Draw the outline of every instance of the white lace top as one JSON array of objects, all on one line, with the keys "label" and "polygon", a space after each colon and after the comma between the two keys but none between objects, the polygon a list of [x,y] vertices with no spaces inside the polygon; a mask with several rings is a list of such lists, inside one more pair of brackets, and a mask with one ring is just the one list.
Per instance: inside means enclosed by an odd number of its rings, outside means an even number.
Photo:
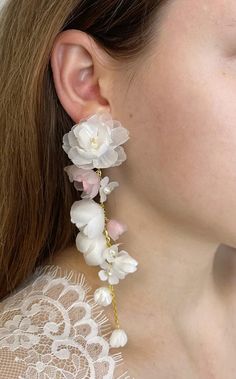
[{"label": "white lace top", "polygon": [[47,265],[38,267],[30,278],[26,281],[11,294],[0,302],[0,379],[131,379],[127,370],[123,369],[124,364],[123,357],[121,352],[110,354],[108,341],[112,328],[110,323],[104,312],[104,308],[94,302],[93,295],[83,273],[76,274],[72,271],[63,271],[60,266]]}]

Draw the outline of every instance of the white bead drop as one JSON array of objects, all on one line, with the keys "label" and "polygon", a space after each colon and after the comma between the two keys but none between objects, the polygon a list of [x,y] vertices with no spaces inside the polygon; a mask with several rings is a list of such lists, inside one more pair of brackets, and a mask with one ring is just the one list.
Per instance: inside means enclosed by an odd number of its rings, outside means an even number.
[{"label": "white bead drop", "polygon": [[103,306],[107,306],[107,305],[111,304],[112,300],[112,295],[109,289],[110,288],[104,287],[99,287],[94,293],[94,299],[96,303]]},{"label": "white bead drop", "polygon": [[110,346],[116,348],[125,346],[128,340],[128,338],[126,332],[122,329],[119,328],[114,330],[113,331],[110,337]]}]

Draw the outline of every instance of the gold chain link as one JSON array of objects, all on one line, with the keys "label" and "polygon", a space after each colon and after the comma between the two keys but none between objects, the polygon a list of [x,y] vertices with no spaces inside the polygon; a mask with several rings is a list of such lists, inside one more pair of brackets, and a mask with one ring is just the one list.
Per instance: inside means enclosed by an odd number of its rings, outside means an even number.
[{"label": "gold chain link", "polygon": [[111,292],[112,296],[112,301],[114,316],[115,321],[116,325],[116,326],[119,330],[120,326],[118,317],[117,306],[115,296],[114,286],[109,284],[109,288]]}]

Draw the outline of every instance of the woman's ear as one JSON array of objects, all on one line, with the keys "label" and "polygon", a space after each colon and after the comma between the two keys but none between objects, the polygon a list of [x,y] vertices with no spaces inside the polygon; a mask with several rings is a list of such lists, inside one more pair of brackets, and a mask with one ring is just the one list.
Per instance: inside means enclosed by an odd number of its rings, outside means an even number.
[{"label": "woman's ear", "polygon": [[[108,71],[97,57],[101,57],[102,51],[89,35],[79,30],[72,29],[59,33],[55,40],[51,53],[50,61],[52,70],[55,87],[58,97],[64,109],[77,124],[80,119],[102,110],[110,113],[110,105],[108,101],[101,93],[106,93],[106,85],[108,82]],[[103,86],[101,89],[101,82]]]}]

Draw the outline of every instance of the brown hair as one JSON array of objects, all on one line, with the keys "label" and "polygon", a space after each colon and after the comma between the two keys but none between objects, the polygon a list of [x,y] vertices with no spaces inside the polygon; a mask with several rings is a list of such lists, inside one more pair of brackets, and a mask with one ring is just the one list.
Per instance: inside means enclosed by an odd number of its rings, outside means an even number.
[{"label": "brown hair", "polygon": [[34,269],[53,253],[73,244],[78,231],[70,220],[70,209],[73,202],[78,199],[78,193],[68,180],[62,168],[71,163],[61,147],[63,135],[69,131],[74,123],[59,102],[54,86],[49,58],[54,39],[59,32],[68,29],[79,29],[89,34],[113,57],[119,61],[134,59],[147,48],[152,39],[152,27],[166,0],[40,0],[7,0],[1,13],[0,30],[0,138],[1,144],[0,167],[0,200],[0,300],[12,291],[32,273]]}]

